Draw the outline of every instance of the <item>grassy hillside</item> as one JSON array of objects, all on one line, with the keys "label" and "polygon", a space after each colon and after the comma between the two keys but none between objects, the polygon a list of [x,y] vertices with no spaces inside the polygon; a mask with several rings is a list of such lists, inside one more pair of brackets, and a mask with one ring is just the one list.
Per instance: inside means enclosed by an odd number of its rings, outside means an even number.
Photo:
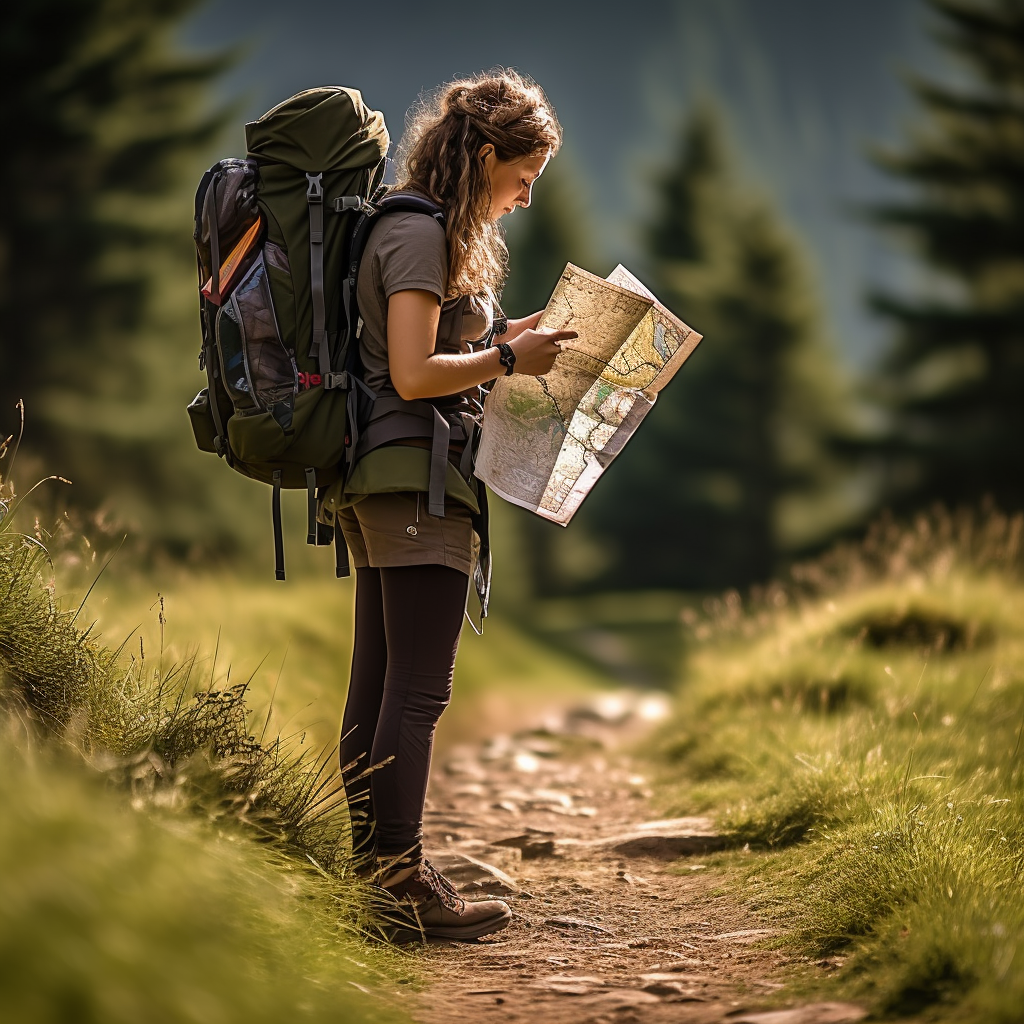
[{"label": "grassy hillside", "polygon": [[374,933],[371,895],[351,874],[345,816],[335,779],[316,758],[263,732],[247,711],[241,686],[197,693],[196,665],[104,647],[54,594],[48,555],[34,539],[0,529],[0,792],[5,824],[0,837],[0,1004],[13,1021],[125,1024],[143,1019],[185,1024],[304,1020],[390,1021],[404,1019],[387,993],[399,980],[413,981],[401,955],[368,940]]},{"label": "grassy hillside", "polygon": [[[0,798],[5,810],[0,839],[0,1006],[22,1024],[125,1024],[143,1019],[178,1024],[296,1021],[390,1022],[406,1019],[393,993],[419,981],[415,958],[378,941],[374,895],[354,877],[349,857],[348,826],[332,749],[341,715],[351,641],[351,582],[336,582],[324,566],[295,558],[297,569],[285,586],[248,575],[155,566],[123,550],[104,568],[117,540],[66,536],[45,548],[38,521],[29,536],[17,531],[11,496],[0,478]],[[449,741],[470,733],[536,719],[547,702],[572,700],[604,680],[499,620],[489,623],[485,640],[467,635],[457,672],[458,712],[447,726]]]},{"label": "grassy hillside", "polygon": [[1019,1021],[1024,999],[1024,742],[1024,585],[1021,578],[1022,519],[924,517],[906,531],[883,523],[860,549],[841,551],[797,573],[793,586],[771,588],[746,605],[734,594],[710,607],[708,619],[690,621],[695,646],[679,694],[678,713],[661,744],[666,811],[712,813],[752,850],[725,859],[745,869],[739,892],[805,954],[842,968],[824,986],[856,995],[884,1014],[920,1014],[922,1020]]}]

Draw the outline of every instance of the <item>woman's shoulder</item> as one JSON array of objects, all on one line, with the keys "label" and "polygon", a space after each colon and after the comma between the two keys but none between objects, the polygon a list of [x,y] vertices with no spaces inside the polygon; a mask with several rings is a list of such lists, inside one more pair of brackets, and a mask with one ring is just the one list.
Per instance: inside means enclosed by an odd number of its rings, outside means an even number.
[{"label": "woman's shoulder", "polygon": [[390,249],[399,246],[411,245],[444,254],[447,248],[444,228],[436,219],[428,215],[412,211],[396,211],[382,215],[372,229],[366,247],[380,248],[384,246]]},{"label": "woman's shoulder", "polygon": [[429,291],[443,299],[446,292],[448,271],[447,247],[444,229],[434,218],[420,213],[395,211],[382,216],[380,222],[372,229],[363,258],[371,257],[375,265],[373,273],[385,297],[403,289],[420,289]]}]

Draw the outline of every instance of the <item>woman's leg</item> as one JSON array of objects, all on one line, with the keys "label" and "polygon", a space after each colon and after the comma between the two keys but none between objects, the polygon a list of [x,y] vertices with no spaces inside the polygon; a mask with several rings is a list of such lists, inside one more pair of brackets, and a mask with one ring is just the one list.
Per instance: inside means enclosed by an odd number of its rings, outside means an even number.
[{"label": "woman's leg", "polygon": [[435,725],[450,699],[455,656],[466,602],[468,575],[445,565],[431,564],[382,568],[380,572],[384,620],[387,644],[387,668],[371,757],[374,764],[394,759],[371,773],[372,804],[376,818],[378,858],[415,863],[422,857],[422,819]]},{"label": "woman's leg", "polygon": [[352,662],[349,687],[344,713],[340,749],[341,767],[345,769],[344,780],[352,828],[353,849],[356,857],[371,863],[374,852],[374,817],[369,777],[355,778],[368,769],[381,707],[388,656],[385,631],[380,569],[359,567],[356,571],[355,620]]}]

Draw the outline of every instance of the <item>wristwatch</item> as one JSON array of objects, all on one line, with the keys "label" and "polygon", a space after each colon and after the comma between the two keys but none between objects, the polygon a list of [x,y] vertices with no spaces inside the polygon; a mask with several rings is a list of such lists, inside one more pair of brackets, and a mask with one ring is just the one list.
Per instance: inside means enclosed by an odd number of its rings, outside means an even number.
[{"label": "wristwatch", "polygon": [[499,362],[506,367],[505,375],[512,375],[516,359],[516,355],[510,344],[506,343],[500,343],[496,346],[499,350]]}]

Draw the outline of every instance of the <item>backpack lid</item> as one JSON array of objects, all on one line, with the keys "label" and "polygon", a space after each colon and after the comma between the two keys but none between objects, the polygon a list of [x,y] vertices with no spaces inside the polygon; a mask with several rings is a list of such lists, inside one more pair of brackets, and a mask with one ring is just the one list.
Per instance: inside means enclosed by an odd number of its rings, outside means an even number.
[{"label": "backpack lid", "polygon": [[248,155],[261,163],[282,163],[305,173],[331,172],[374,166],[386,156],[390,141],[383,114],[366,106],[359,91],[338,86],[325,86],[300,92],[274,107],[257,120],[245,125]]}]

